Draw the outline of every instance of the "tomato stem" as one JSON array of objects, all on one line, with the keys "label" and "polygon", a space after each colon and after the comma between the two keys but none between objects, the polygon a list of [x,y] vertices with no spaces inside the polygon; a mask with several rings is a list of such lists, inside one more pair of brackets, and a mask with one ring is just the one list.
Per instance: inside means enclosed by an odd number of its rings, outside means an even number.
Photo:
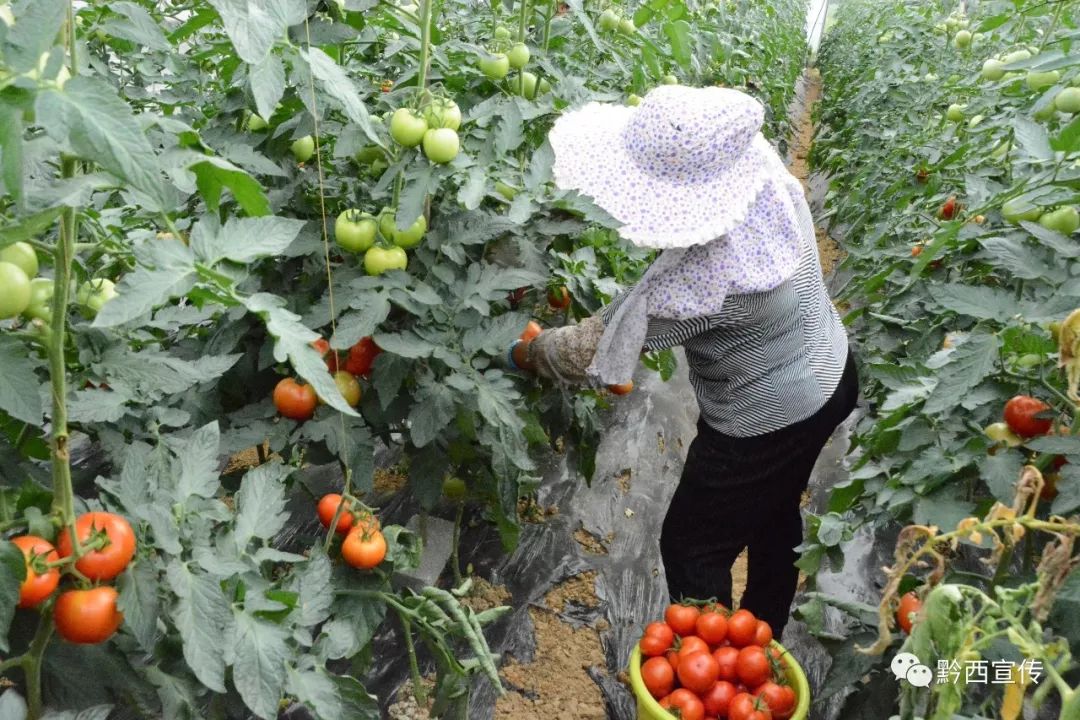
[{"label": "tomato stem", "polygon": [[426,88],[429,62],[430,60],[431,26],[433,11],[433,0],[420,0],[420,22],[421,36],[420,59],[418,71],[416,98],[418,102]]},{"label": "tomato stem", "polygon": [[410,673],[413,689],[413,695],[418,705],[422,707],[426,705],[426,692],[424,687],[419,669],[418,662],[411,629],[411,622],[407,616],[398,611],[398,615],[401,622],[405,644],[408,653]]},{"label": "tomato stem", "polygon": [[42,716],[43,704],[41,684],[41,669],[44,652],[52,635],[54,626],[51,613],[46,612],[41,615],[36,633],[27,652],[23,657],[23,668],[26,682],[28,711],[26,720],[36,720]]},{"label": "tomato stem", "polygon": [[463,500],[459,500],[456,514],[452,541],[451,556],[452,570],[455,582],[455,586],[460,586],[463,581],[460,564],[459,553],[460,536],[465,504]]}]

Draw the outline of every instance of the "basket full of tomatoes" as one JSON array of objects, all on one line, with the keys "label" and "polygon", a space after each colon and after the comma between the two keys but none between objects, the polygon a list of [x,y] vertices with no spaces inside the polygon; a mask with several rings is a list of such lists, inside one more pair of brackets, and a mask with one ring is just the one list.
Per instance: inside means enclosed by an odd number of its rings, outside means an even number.
[{"label": "basket full of tomatoes", "polygon": [[719,604],[688,601],[667,607],[664,620],[649,624],[631,657],[630,668],[631,687],[637,698],[638,720],[806,720],[810,702],[809,688],[804,672],[794,659],[773,637],[771,627],[744,608],[733,612]]}]

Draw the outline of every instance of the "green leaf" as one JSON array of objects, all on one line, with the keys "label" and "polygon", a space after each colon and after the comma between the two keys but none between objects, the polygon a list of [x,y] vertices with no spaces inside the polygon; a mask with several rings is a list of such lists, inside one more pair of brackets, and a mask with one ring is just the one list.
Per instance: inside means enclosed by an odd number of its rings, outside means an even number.
[{"label": "green leaf", "polygon": [[913,511],[913,519],[917,524],[933,526],[940,528],[944,531],[955,529],[960,520],[973,515],[975,507],[974,503],[954,498],[949,495],[954,491],[948,487],[930,496],[920,497],[915,503]]},{"label": "green leaf", "polygon": [[40,383],[35,373],[34,366],[29,357],[27,347],[15,336],[0,334],[0,365],[4,370],[0,375],[0,409],[18,420],[37,426],[42,424],[44,410],[39,392]]},{"label": "green leaf", "polygon": [[252,95],[255,101],[257,113],[263,118],[267,120],[272,116],[285,91],[285,70],[280,58],[276,54],[270,53],[260,62],[249,67],[249,79]]},{"label": "green leaf", "polygon": [[373,336],[377,345],[385,351],[407,358],[413,359],[425,357],[429,357],[435,349],[435,345],[421,338],[413,331],[406,331],[396,334],[378,333]]},{"label": "green leaf", "polygon": [[1080,115],[1077,115],[1068,125],[1064,126],[1058,134],[1052,139],[1051,145],[1056,152],[1073,153],[1080,151]]},{"label": "green leaf", "polygon": [[52,208],[24,218],[20,221],[7,225],[0,229],[0,248],[5,247],[11,244],[36,238],[54,224],[59,215],[63,212],[63,208]]},{"label": "green leaf", "polygon": [[133,634],[143,650],[148,653],[152,653],[156,645],[159,615],[158,596],[160,591],[157,572],[151,560],[139,560],[131,565],[119,578],[117,582],[119,592],[118,607],[124,615],[124,628]]},{"label": "green leaf", "polygon": [[1016,313],[1016,304],[1014,294],[1008,291],[988,287],[964,285],[953,283],[931,287],[930,292],[935,301],[947,310],[979,319],[990,319],[1005,321]]},{"label": "green leaf", "polygon": [[1013,128],[1018,145],[1032,157],[1042,161],[1053,161],[1054,155],[1046,129],[1041,125],[1020,115],[1013,120]]},{"label": "green leaf", "polygon": [[222,20],[226,31],[239,57],[247,63],[258,64],[264,59],[277,39],[284,37],[286,27],[273,13],[272,3],[256,2],[249,0],[209,0],[210,4],[217,10]]},{"label": "green leaf", "polygon": [[290,636],[285,628],[257,618],[245,612],[237,611],[235,615],[236,634],[232,651],[232,678],[237,690],[247,706],[257,716],[266,720],[272,720],[278,717],[279,703],[284,692],[285,670],[290,657],[288,642]]},{"label": "green leaf", "polygon": [[107,24],[107,30],[109,35],[129,40],[139,45],[145,46],[153,50],[168,52],[172,50],[172,46],[166,38],[163,32],[150,14],[143,8],[131,2],[109,2],[109,10],[123,15],[127,21],[110,20]]},{"label": "green leaf", "polygon": [[37,100],[36,117],[48,134],[59,142],[68,142],[73,151],[83,159],[96,164],[128,183],[156,204],[155,209],[165,209],[167,204],[159,161],[130,107],[117,96],[113,87],[99,79],[80,75],[68,81],[62,91],[50,90],[40,93]]},{"label": "green leaf", "polygon": [[693,40],[691,25],[683,19],[664,24],[663,29],[670,43],[673,57],[682,68],[689,68],[693,48],[692,44]]},{"label": "green leaf", "polygon": [[519,106],[514,102],[508,102],[504,106],[500,121],[494,134],[493,141],[496,154],[500,156],[506,156],[519,147],[524,141],[523,117]]},{"label": "green leaf", "polygon": [[179,502],[185,502],[192,496],[208,498],[215,495],[220,485],[218,476],[220,440],[220,434],[217,421],[213,421],[196,430],[182,445],[176,453],[180,468],[180,475],[176,478],[175,497]]},{"label": "green leaf", "polygon": [[36,0],[22,4],[22,13],[16,16],[17,31],[7,33],[6,43],[3,52],[6,69],[15,75],[37,68],[40,56],[52,48],[61,29],[69,4],[64,0]]},{"label": "green leaf", "polygon": [[335,61],[319,48],[308,48],[300,51],[300,55],[308,64],[312,74],[326,94],[337,101],[349,119],[357,124],[371,142],[381,147],[385,147],[382,139],[375,130],[366,107],[348,74]]},{"label": "green leaf", "polygon": [[1023,456],[1016,452],[999,450],[994,456],[987,455],[980,459],[978,466],[983,479],[994,498],[1010,506],[1015,496],[1016,484],[1023,466]]},{"label": "green leaf", "polygon": [[181,240],[175,239],[155,242],[144,262],[153,264],[141,264],[132,272],[125,274],[116,287],[117,296],[107,302],[98,313],[93,323],[95,327],[114,327],[141,318],[172,298],[183,296],[194,287],[197,277],[194,266],[195,258],[191,251]]},{"label": "green leaf", "polygon": [[279,217],[260,217],[256,218],[230,218],[222,228],[209,220],[200,222],[193,231],[191,239],[191,248],[200,260],[212,265],[224,260],[240,263],[249,263],[262,258],[279,256],[294,242],[305,224],[302,220]]},{"label": "green leaf", "polygon": [[20,586],[26,576],[26,564],[22,551],[10,541],[0,540],[0,651],[9,652],[8,633],[20,595]]},{"label": "green leaf", "polygon": [[425,510],[431,510],[441,500],[443,479],[449,468],[449,458],[445,451],[435,443],[419,450],[409,455],[409,490]]},{"label": "green leaf", "polygon": [[1054,499],[1051,509],[1053,513],[1065,517],[1080,509],[1080,467],[1070,464],[1060,469],[1056,489],[1058,494]]},{"label": "green leaf", "polygon": [[950,410],[960,403],[964,396],[985,379],[993,369],[998,355],[999,340],[996,336],[985,334],[974,334],[966,342],[954,349],[949,356],[946,364],[938,370],[938,383],[925,404],[925,411],[932,414]]},{"label": "green leaf", "polygon": [[343,714],[339,717],[346,717],[357,720],[376,720],[381,716],[377,700],[374,696],[370,694],[356,678],[348,676],[334,675],[332,678],[336,687],[343,709]]},{"label": "green leaf", "polygon": [[335,599],[329,619],[324,626],[318,649],[323,657],[330,659],[350,658],[359,653],[371,640],[386,614],[387,604],[357,597],[341,595]]},{"label": "green leaf", "polygon": [[423,213],[426,200],[429,194],[437,189],[438,183],[433,174],[431,164],[421,166],[418,172],[408,174],[405,186],[400,195],[395,221],[398,230],[405,230],[412,226]]},{"label": "green leaf", "polygon": [[392,307],[384,294],[367,292],[356,295],[351,304],[354,310],[345,313],[337,323],[335,332],[330,341],[332,347],[350,347],[364,337],[371,336],[379,325],[386,320]]},{"label": "green leaf", "polygon": [[195,175],[198,189],[205,201],[208,209],[212,212],[218,212],[222,190],[226,188],[230,190],[237,202],[248,215],[255,217],[267,215],[271,212],[269,202],[259,183],[246,172],[225,159],[217,157],[209,157],[189,167]]},{"label": "green leaf", "polygon": [[397,355],[382,352],[375,360],[373,376],[373,385],[378,396],[380,405],[383,410],[387,409],[397,396],[402,384],[412,371],[413,365],[407,359]]},{"label": "green leaf", "polygon": [[174,560],[168,565],[167,574],[169,585],[177,598],[171,610],[171,616],[179,632],[183,647],[183,654],[189,668],[200,682],[212,691],[225,693],[225,664],[226,642],[232,632],[234,621],[229,603],[221,589],[218,578],[202,573],[193,572],[189,565],[179,560]]},{"label": "green leaf", "polygon": [[1041,453],[1066,455],[1075,455],[1080,457],[1080,436],[1071,435],[1073,436],[1044,436],[1033,438],[1025,443],[1026,447]]},{"label": "green leaf", "polygon": [[981,241],[995,264],[1011,272],[1015,277],[1028,280],[1043,279],[1060,282],[1065,276],[1061,269],[1053,267],[1047,263],[1043,252],[1037,252],[1033,246],[1011,238],[994,237]]},{"label": "green leaf", "polygon": [[114,390],[92,389],[75,391],[70,398],[68,404],[68,421],[79,423],[114,423],[120,420],[127,412],[126,404],[131,398],[125,393]]},{"label": "green leaf", "polygon": [[[17,207],[22,207],[24,195],[23,186],[24,165],[23,160],[23,133],[22,110],[16,107],[0,108],[0,162],[0,180],[2,180],[4,191],[11,196]],[[0,246],[8,244],[8,236],[4,234]]]},{"label": "green leaf", "polygon": [[410,436],[414,445],[419,448],[426,446],[436,438],[441,430],[454,418],[456,411],[453,391],[444,383],[431,381],[421,385],[416,394],[414,403],[409,415]]},{"label": "green leaf", "polygon": [[323,668],[318,668],[301,672],[289,666],[287,678],[287,691],[319,718],[334,718],[353,717],[345,714],[333,676]]},{"label": "green leaf", "polygon": [[156,349],[145,348],[136,353],[121,345],[116,345],[109,348],[94,366],[96,370],[104,374],[112,387],[131,397],[138,397],[144,401],[152,401],[169,395],[186,391],[195,385],[217,379],[227,371],[240,359],[241,355],[218,356],[206,355],[190,361],[167,355]]},{"label": "green leaf", "polygon": [[252,539],[269,540],[284,528],[287,520],[285,489],[284,480],[290,473],[290,469],[278,462],[271,462],[259,466],[246,473],[236,496],[236,518],[235,537],[238,550],[244,552]]},{"label": "green leaf", "polygon": [[319,549],[313,549],[308,560],[297,567],[290,581],[289,588],[298,595],[298,614],[295,622],[302,627],[312,627],[326,620],[330,615],[330,610],[334,597],[334,587],[332,583],[332,566],[326,554]]},{"label": "green leaf", "polygon": [[474,210],[479,207],[485,195],[487,187],[487,171],[479,165],[474,165],[469,170],[467,178],[458,190],[457,199],[467,210]]},{"label": "green leaf", "polygon": [[1021,226],[1035,237],[1044,245],[1053,250],[1056,255],[1066,258],[1073,258],[1080,257],[1080,245],[1071,239],[1053,230],[1046,228],[1039,224],[1034,222],[1022,221]]},{"label": "green leaf", "polygon": [[263,318],[269,333],[275,337],[274,356],[279,363],[288,359],[298,374],[314,388],[317,394],[326,404],[351,417],[357,417],[358,413],[346,403],[333,380],[322,357],[309,344],[320,336],[302,325],[298,316],[284,309],[284,301],[279,297],[266,293],[257,293],[245,299],[245,304],[249,310]]}]

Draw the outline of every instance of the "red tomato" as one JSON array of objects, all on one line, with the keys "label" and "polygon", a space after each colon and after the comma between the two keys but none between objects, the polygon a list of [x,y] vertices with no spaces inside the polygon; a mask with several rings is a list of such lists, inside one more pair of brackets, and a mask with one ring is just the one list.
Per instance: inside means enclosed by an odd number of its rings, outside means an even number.
[{"label": "red tomato", "polygon": [[757,619],[749,610],[741,609],[732,614],[728,621],[728,634],[727,638],[731,645],[741,648],[753,644],[757,630]]},{"label": "red tomato", "polygon": [[763,647],[767,647],[773,640],[773,633],[771,628],[767,622],[759,620],[756,627],[753,644]]},{"label": "red tomato", "polygon": [[673,671],[677,672],[680,657],[678,651],[674,650],[670,650],[665,653],[665,657],[671,666]]},{"label": "red tomato", "polygon": [[731,646],[725,646],[716,649],[713,654],[718,663],[719,671],[719,679],[734,682],[738,681],[737,665],[739,654],[739,650]]},{"label": "red tomato", "polygon": [[918,613],[922,606],[922,602],[914,591],[907,593],[901,597],[897,613],[897,622],[899,626],[906,634],[910,634],[914,621],[914,616]]},{"label": "red tomato", "polygon": [[671,709],[677,711],[681,720],[703,720],[705,711],[703,703],[694,693],[684,687],[671,692],[670,699]]},{"label": "red tomato", "polygon": [[649,657],[655,657],[664,655],[671,646],[671,643],[667,641],[661,636],[650,635],[646,634],[640,640],[639,645],[642,655]]},{"label": "red tomato", "polygon": [[[87,578],[94,581],[113,579],[125,569],[135,554],[136,540],[131,526],[124,517],[109,512],[92,512],[81,515],[76,521],[76,530],[81,546],[95,539],[102,538],[103,545],[98,549],[84,554],[75,564],[75,568]],[[57,547],[60,557],[69,557],[74,552],[68,528],[64,528],[58,537]]]},{"label": "red tomato", "polygon": [[298,383],[294,378],[284,378],[276,386],[273,392],[273,401],[279,413],[285,417],[295,420],[301,421],[310,419],[314,414],[318,401],[317,396],[313,387],[303,383]]},{"label": "red tomato", "polygon": [[734,684],[726,680],[719,680],[714,686],[701,696],[706,713],[710,715],[723,718],[727,716],[731,701],[738,692]]},{"label": "red tomato", "polygon": [[772,678],[772,668],[769,656],[761,646],[751,645],[740,650],[737,661],[736,670],[739,680],[749,687],[758,687]]},{"label": "red tomato", "polygon": [[362,526],[356,526],[346,536],[341,548],[342,556],[347,564],[355,568],[364,569],[371,569],[379,565],[385,558],[387,551],[387,544],[383,535],[379,530],[369,530]]},{"label": "red tomato", "polygon": [[768,681],[756,689],[754,694],[766,703],[774,718],[778,720],[785,720],[793,714],[796,704],[796,695],[794,689],[789,685],[781,685],[772,681]]},{"label": "red tomato", "polygon": [[[323,527],[329,528],[337,509],[343,502],[342,495],[335,493],[330,493],[321,498],[317,507],[317,514]],[[346,534],[353,525],[353,516],[350,510],[351,503],[346,502],[338,521],[335,531],[339,534]]]},{"label": "red tomato", "polygon": [[630,393],[633,389],[633,381],[628,381],[627,383],[608,385],[607,388],[611,393],[618,396],[622,396]]},{"label": "red tomato", "polygon": [[669,648],[674,642],[674,631],[664,622],[651,622],[645,629],[644,636],[656,636],[661,638],[668,643]]},{"label": "red tomato", "polygon": [[688,655],[699,652],[710,652],[707,642],[696,636],[690,635],[681,638],[678,652],[681,663]]},{"label": "red tomato", "polygon": [[69,590],[59,595],[54,608],[54,620],[58,633],[67,641],[78,644],[94,644],[102,642],[112,636],[123,621],[123,614],[117,610],[118,592],[112,586],[102,586],[87,590]]},{"label": "red tomato", "polygon": [[363,338],[351,347],[345,365],[345,370],[355,375],[366,378],[370,376],[375,359],[382,351],[369,335]]},{"label": "red tomato", "polygon": [[768,708],[763,701],[748,693],[743,692],[738,694],[731,700],[728,713],[728,720],[772,720],[772,715]]},{"label": "red tomato", "polygon": [[30,535],[22,535],[10,540],[23,553],[26,572],[25,578],[20,585],[18,607],[29,608],[39,604],[51,595],[59,583],[60,573],[58,568],[39,568],[44,571],[39,574],[35,568],[36,564],[54,562],[60,559],[53,545],[41,537]]},{"label": "red tomato", "polygon": [[951,220],[957,215],[957,200],[955,195],[948,198],[941,207],[940,214],[941,217],[946,220]]},{"label": "red tomato", "polygon": [[338,371],[338,353],[331,350],[329,343],[326,339],[321,338],[312,342],[311,346],[323,357],[326,364],[331,373]]},{"label": "red tomato", "polygon": [[665,619],[667,623],[676,634],[682,636],[693,635],[696,631],[696,622],[700,613],[697,607],[687,605],[675,604],[671,604],[665,612]]},{"label": "red tomato", "polygon": [[719,665],[713,656],[707,651],[699,651],[687,655],[681,658],[677,672],[680,684],[695,693],[701,694],[707,692],[717,681],[719,677]]},{"label": "red tomato", "polygon": [[1041,400],[1025,395],[1018,395],[1009,400],[1006,404],[1004,410],[1004,419],[1011,430],[1019,436],[1027,438],[1046,434],[1051,429],[1052,420],[1048,418],[1039,418],[1035,415],[1050,410],[1050,406]]},{"label": "red tomato", "polygon": [[726,615],[721,611],[713,609],[701,613],[696,622],[696,630],[698,635],[710,645],[716,646],[724,642],[727,638],[728,624]]},{"label": "red tomato", "polygon": [[530,370],[534,369],[534,364],[529,358],[529,349],[531,344],[531,340],[523,340],[513,345],[512,356],[515,365],[521,369]]},{"label": "red tomato", "polygon": [[665,710],[671,710],[672,708],[670,695],[658,700],[658,704]]},{"label": "red tomato", "polygon": [[529,321],[525,329],[519,338],[524,341],[532,339],[541,334],[542,328],[536,321]]},{"label": "red tomato", "polygon": [[569,307],[571,303],[571,297],[566,287],[564,286],[549,290],[547,297],[550,306],[554,309],[565,309]]},{"label": "red tomato", "polygon": [[651,695],[658,700],[670,694],[674,687],[675,674],[669,663],[663,657],[651,657],[642,664],[641,671],[642,680]]}]

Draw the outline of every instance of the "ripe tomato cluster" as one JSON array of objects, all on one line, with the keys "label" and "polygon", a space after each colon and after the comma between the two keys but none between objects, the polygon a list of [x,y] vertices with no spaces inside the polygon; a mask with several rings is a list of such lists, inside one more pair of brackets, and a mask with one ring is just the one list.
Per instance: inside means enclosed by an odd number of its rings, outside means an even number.
[{"label": "ripe tomato cluster", "polygon": [[[61,531],[55,546],[46,539],[32,535],[23,535],[10,539],[23,553],[26,573],[20,588],[19,608],[39,607],[50,598],[59,586],[62,568],[71,568],[86,581],[106,582],[114,579],[128,566],[135,553],[136,541],[133,529],[125,517],[107,512],[89,512],[76,519],[75,528],[82,554],[73,564],[69,559],[74,555],[74,544],[67,528]],[[98,585],[90,588],[79,587],[61,592],[53,606],[53,618],[58,633],[69,642],[81,644],[97,644],[111,637],[123,622],[123,615],[117,608],[118,592],[109,585]]]},{"label": "ripe tomato cluster", "polygon": [[[1003,410],[1003,422],[992,423],[984,428],[984,433],[996,444],[989,450],[993,455],[1001,445],[1010,448],[1015,448],[1023,445],[1026,440],[1054,432],[1051,406],[1042,400],[1026,395],[1016,395],[1007,402]],[[1053,456],[1045,476],[1045,484],[1040,494],[1042,499],[1051,500],[1057,495],[1056,484],[1058,478],[1056,474],[1067,461],[1063,456]]]},{"label": "ripe tomato cluster", "polygon": [[666,609],[664,621],[648,624],[638,645],[643,656],[641,675],[646,688],[662,707],[677,714],[684,720],[784,720],[794,713],[798,699],[795,691],[787,681],[783,652],[774,644],[771,627],[744,608],[733,613],[721,605],[673,604]]},{"label": "ripe tomato cluster", "polygon": [[[362,389],[358,378],[370,378],[375,358],[382,352],[371,337],[364,337],[350,348],[343,361],[336,351],[332,351],[327,340],[319,339],[310,344],[322,356],[332,374],[339,393],[352,408],[358,406],[362,396]],[[278,412],[285,417],[299,421],[307,420],[313,417],[316,408],[321,400],[311,386],[291,378],[283,378],[274,388],[273,401]]]},{"label": "ripe tomato cluster", "polygon": [[352,567],[367,570],[375,568],[384,560],[387,552],[387,544],[378,519],[366,508],[359,511],[353,509],[353,503],[335,492],[322,496],[317,506],[317,514],[323,527],[329,529],[339,508],[341,509],[335,529],[336,534],[344,536],[341,547],[341,554],[346,563]]}]

